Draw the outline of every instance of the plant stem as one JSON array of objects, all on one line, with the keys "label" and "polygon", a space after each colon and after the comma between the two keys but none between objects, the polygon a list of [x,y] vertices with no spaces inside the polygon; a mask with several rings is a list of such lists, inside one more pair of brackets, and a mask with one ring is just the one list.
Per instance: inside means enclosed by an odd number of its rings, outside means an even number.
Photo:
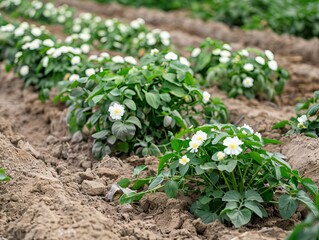
[{"label": "plant stem", "polygon": [[230,191],[232,190],[228,182],[228,181],[223,172],[221,172],[221,176],[222,175],[227,186]]}]

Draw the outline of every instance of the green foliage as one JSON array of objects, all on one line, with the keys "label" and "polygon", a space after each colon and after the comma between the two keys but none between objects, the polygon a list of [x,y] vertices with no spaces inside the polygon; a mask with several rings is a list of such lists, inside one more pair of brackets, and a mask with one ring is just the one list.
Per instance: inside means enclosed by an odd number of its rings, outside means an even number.
[{"label": "green foliage", "polygon": [[220,89],[228,93],[228,97],[235,97],[239,95],[243,95],[250,99],[255,98],[274,100],[275,96],[280,95],[284,88],[285,83],[288,77],[288,72],[278,66],[271,51],[267,50],[264,53],[256,49],[244,49],[239,51],[233,52],[231,47],[229,45],[222,42],[210,39],[206,39],[200,46],[200,48],[193,49],[191,61],[194,67],[194,72],[202,78],[201,84],[205,86],[214,85],[218,85]]},{"label": "green foliage", "polygon": [[111,152],[120,153],[126,153],[134,151],[135,154],[150,155],[158,155],[165,150],[169,141],[175,134],[191,125],[198,126],[200,121],[211,123],[217,121],[225,122],[228,118],[228,113],[223,103],[217,98],[204,99],[202,91],[196,87],[196,82],[191,73],[191,69],[177,60],[169,60],[168,56],[172,55],[178,56],[173,53],[160,53],[153,55],[146,55],[141,61],[143,67],[136,67],[122,68],[116,73],[106,70],[87,78],[82,78],[73,82],[66,82],[63,90],[58,98],[66,100],[69,105],[68,122],[72,133],[81,130],[86,126],[90,129],[95,142],[92,153],[98,158]]},{"label": "green foliage", "polygon": [[[230,124],[215,124],[190,128],[178,134],[171,142],[172,152],[168,152],[160,158],[157,176],[141,179],[135,178],[127,188],[120,200],[121,203],[128,203],[141,198],[144,194],[163,189],[169,197],[175,197],[179,192],[198,197],[191,207],[191,211],[196,217],[200,217],[206,224],[216,220],[231,222],[237,228],[250,222],[253,215],[263,218],[268,216],[265,208],[271,204],[278,204],[280,215],[285,219],[291,217],[295,212],[300,202],[306,205],[314,214],[319,214],[311,198],[318,193],[318,186],[311,180],[300,176],[298,171],[291,169],[281,154],[268,152],[264,148],[264,143],[268,140],[262,138],[260,134],[255,132],[247,125],[237,128]],[[306,189],[308,193],[301,189],[299,185]],[[282,189],[279,194],[278,189]],[[278,202],[275,200],[279,197]]]},{"label": "green foliage", "polygon": [[[316,214],[310,213],[307,217],[306,219],[296,226],[286,239],[289,240],[297,240],[301,239],[310,240],[318,240],[319,238],[319,214]],[[316,202],[317,212],[319,212],[319,194],[317,194],[315,198]]]},{"label": "green foliage", "polygon": [[0,181],[9,181],[10,179],[10,177],[6,175],[5,170],[2,168],[0,168]]},{"label": "green foliage", "polygon": [[296,106],[297,116],[290,119],[290,121],[286,120],[280,122],[274,125],[272,129],[278,129],[287,127],[291,129],[286,134],[303,134],[309,137],[317,138],[319,135],[319,117],[318,113],[319,109],[319,102],[318,104],[319,96],[319,91],[316,91],[313,98],[308,99],[306,102],[297,104]]}]

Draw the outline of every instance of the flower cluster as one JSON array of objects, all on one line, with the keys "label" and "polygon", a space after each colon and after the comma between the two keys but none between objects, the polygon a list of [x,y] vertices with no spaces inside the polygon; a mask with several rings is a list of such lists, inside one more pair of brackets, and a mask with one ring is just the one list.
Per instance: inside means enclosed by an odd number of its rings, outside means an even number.
[{"label": "flower cluster", "polygon": [[232,48],[227,44],[218,41],[207,39],[201,45],[201,47],[193,49],[191,58],[195,73],[197,73],[202,79],[201,83],[204,85],[216,84],[231,97],[235,97],[242,94],[248,98],[253,98],[258,97],[273,100],[275,96],[280,94],[283,90],[286,81],[288,77],[288,73],[284,70],[280,68],[274,58],[274,54],[269,50],[262,52],[256,49],[243,49],[232,53]]}]

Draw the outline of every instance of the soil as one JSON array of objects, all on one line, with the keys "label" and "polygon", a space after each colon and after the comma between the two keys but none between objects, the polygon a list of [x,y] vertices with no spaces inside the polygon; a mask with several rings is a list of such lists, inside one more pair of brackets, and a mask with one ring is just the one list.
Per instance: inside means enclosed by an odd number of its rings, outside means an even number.
[{"label": "soil", "polygon": [[[50,102],[40,103],[35,92],[29,88],[24,90],[22,81],[12,74],[6,74],[2,65],[0,71],[0,165],[6,169],[12,180],[0,186],[0,239],[145,239],[239,239],[284,239],[288,232],[300,219],[303,213],[299,212],[289,220],[281,220],[275,211],[266,221],[258,220],[244,228],[236,229],[227,227],[220,223],[204,224],[198,219],[194,218],[188,211],[190,200],[181,196],[176,199],[168,199],[163,192],[147,196],[138,203],[130,205],[118,205],[116,201],[107,202],[105,195],[111,188],[113,183],[124,177],[130,177],[134,167],[141,164],[149,165],[149,173],[155,172],[157,159],[153,157],[141,158],[134,156],[123,159],[107,156],[101,161],[94,160],[90,153],[93,140],[79,133],[70,138],[65,118],[67,109],[62,105],[55,105]],[[117,17],[127,21],[133,18],[142,17],[148,22],[150,28],[160,28],[171,31],[176,47],[186,55],[184,46],[198,44],[204,37],[209,36],[230,42],[237,48],[245,46],[265,48],[273,50],[282,66],[289,70],[291,77],[282,96],[274,103],[265,101],[249,100],[244,98],[228,99],[225,94],[215,88],[207,89],[212,95],[221,97],[229,109],[231,122],[241,125],[247,123],[265,136],[280,139],[284,144],[268,147],[287,155],[287,161],[303,175],[312,178],[319,184],[319,152],[316,147],[319,140],[300,136],[287,136],[281,137],[280,132],[271,130],[273,124],[294,115],[294,104],[299,100],[312,95],[313,91],[319,89],[319,67],[314,65],[319,53],[318,40],[308,41],[293,37],[279,36],[271,32],[244,31],[229,28],[222,24],[189,19],[184,12],[166,13],[157,10],[135,9],[114,4],[101,6],[91,2],[70,0],[58,0],[59,4],[66,3],[77,7],[79,11],[87,11],[94,12],[104,17]],[[50,27],[51,31],[60,37],[64,36],[61,28]]]}]

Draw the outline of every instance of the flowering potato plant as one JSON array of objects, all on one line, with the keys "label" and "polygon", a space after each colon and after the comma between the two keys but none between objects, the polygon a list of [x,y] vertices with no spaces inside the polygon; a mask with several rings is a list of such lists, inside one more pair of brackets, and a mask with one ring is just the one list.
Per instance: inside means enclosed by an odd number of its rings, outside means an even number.
[{"label": "flowering potato plant", "polygon": [[198,126],[200,121],[210,122],[221,121],[227,121],[228,113],[223,103],[217,98],[210,98],[210,94],[204,93],[196,87],[196,82],[191,73],[191,69],[181,62],[183,58],[179,59],[175,53],[161,53],[155,50],[141,59],[143,67],[130,67],[122,68],[116,73],[106,70],[92,76],[80,79],[68,84],[57,99],[67,100],[70,106],[68,117],[71,132],[80,131],[85,127],[91,129],[92,136],[95,140],[93,151],[94,156],[98,158],[106,154],[125,152],[131,152],[144,155],[159,155],[166,147],[173,135],[191,125]]},{"label": "flowering potato plant", "polygon": [[319,96],[319,91],[316,91],[313,98],[308,99],[305,103],[300,103],[296,105],[297,115],[296,117],[291,117],[290,121],[286,120],[280,122],[274,125],[273,129],[283,128],[288,125],[290,129],[286,134],[304,134],[309,137],[315,138],[319,137],[319,117],[318,113],[319,109],[319,102],[318,104]]},{"label": "flowering potato plant", "polygon": [[66,5],[58,6],[60,7],[55,7],[53,3],[51,2],[44,3],[40,1],[36,0],[31,1],[11,0],[2,0],[0,3],[0,10],[8,12],[13,12],[13,15],[17,16],[21,16],[39,21],[50,24],[53,23],[63,24],[71,20],[73,16],[73,9]]},{"label": "flowering potato plant", "polygon": [[[217,220],[231,222],[235,227],[239,227],[250,222],[253,215],[263,218],[267,216],[266,207],[272,204],[278,204],[280,215],[286,219],[294,214],[298,206],[298,201],[307,205],[313,212],[317,213],[314,203],[305,191],[298,188],[298,184],[302,184],[309,192],[311,196],[318,193],[318,187],[313,181],[307,178],[302,179],[297,171],[291,169],[283,159],[285,157],[278,153],[272,153],[264,150],[264,144],[278,142],[274,140],[263,138],[249,126],[236,127],[230,124],[216,124],[190,128],[179,134],[171,141],[172,152],[168,152],[160,158],[157,176],[133,180],[132,185],[128,179],[118,182],[124,193],[120,199],[120,203],[128,203],[141,198],[144,194],[163,189],[169,197],[176,197],[178,192],[197,197],[191,207],[191,212],[207,223]],[[137,192],[142,187],[143,191]]]},{"label": "flowering potato plant", "polygon": [[171,45],[171,38],[168,32],[157,29],[150,31],[145,27],[145,21],[140,18],[133,20],[130,24],[126,24],[116,19],[103,19],[90,13],[83,13],[72,22],[66,23],[66,32],[71,34],[65,41],[69,43],[73,43],[79,40],[92,43],[95,41],[98,43],[99,48],[115,50],[123,52],[127,54],[140,55],[144,55],[146,51],[155,48],[162,50],[168,50]]},{"label": "flowering potato plant", "polygon": [[284,69],[280,68],[275,60],[272,52],[268,50],[262,52],[256,49],[243,49],[239,51],[233,52],[230,46],[221,42],[209,39],[206,39],[201,45],[201,47],[193,49],[191,60],[194,66],[194,71],[203,78],[202,84],[207,85],[215,84],[219,86],[220,89],[228,93],[228,97],[235,97],[239,95],[243,95],[250,99],[258,97],[273,100],[276,95],[280,95],[282,92],[286,81],[288,77],[288,73]]}]

